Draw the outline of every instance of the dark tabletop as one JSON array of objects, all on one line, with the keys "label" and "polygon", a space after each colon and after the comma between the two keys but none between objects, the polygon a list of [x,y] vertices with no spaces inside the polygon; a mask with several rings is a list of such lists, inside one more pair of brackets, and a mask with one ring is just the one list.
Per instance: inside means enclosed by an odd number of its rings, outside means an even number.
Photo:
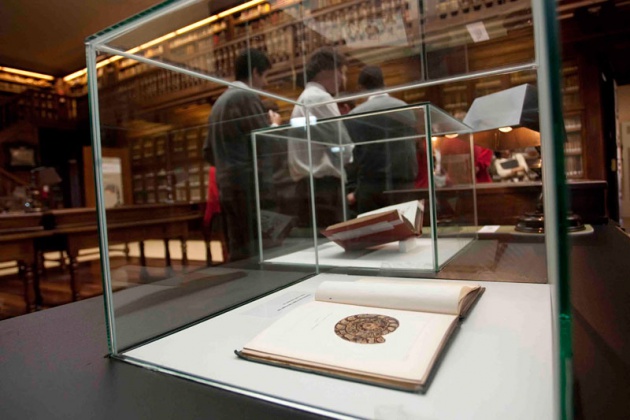
[{"label": "dark tabletop", "polygon": [[149,370],[108,358],[103,301],[100,296],[82,301],[0,322],[0,418],[7,419],[205,419],[240,418],[272,419],[318,418],[312,415]]},{"label": "dark tabletop", "polygon": [[[313,418],[317,416],[128,364],[108,358],[103,302],[101,297],[97,297],[0,322],[0,419],[136,419]],[[596,226],[592,235],[573,238],[572,281],[574,368],[576,403],[576,418],[616,418],[627,410],[630,399],[630,247],[630,238],[614,226]],[[529,271],[528,277],[543,277],[544,255],[540,244],[513,238],[505,240],[498,237],[478,242],[444,269],[437,277],[457,277],[455,270],[483,280],[493,280],[510,272]]]}]

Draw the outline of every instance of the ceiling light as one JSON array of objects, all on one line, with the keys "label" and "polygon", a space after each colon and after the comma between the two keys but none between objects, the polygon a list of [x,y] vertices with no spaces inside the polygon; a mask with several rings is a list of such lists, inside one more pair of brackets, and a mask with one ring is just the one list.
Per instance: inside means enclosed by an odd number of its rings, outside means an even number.
[{"label": "ceiling light", "polygon": [[[189,25],[172,32],[126,51],[127,53],[132,54],[167,40],[174,37],[185,33],[227,16],[266,2],[268,0],[253,0],[242,4]],[[84,75],[87,71],[85,68],[64,77],[63,80],[67,82]],[[115,55],[105,60],[97,63],[96,67],[99,68],[118,60],[122,59],[122,56]]]},{"label": "ceiling light", "polygon": [[6,67],[4,67],[0,66],[0,71],[4,71],[5,72],[19,75],[28,77],[41,79],[51,81],[53,81],[55,77],[48,75],[22,70]]}]

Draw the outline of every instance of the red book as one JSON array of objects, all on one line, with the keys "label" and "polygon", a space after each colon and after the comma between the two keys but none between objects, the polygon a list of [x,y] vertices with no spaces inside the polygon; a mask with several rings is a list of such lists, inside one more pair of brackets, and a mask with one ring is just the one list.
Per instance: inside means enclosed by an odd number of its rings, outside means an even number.
[{"label": "red book", "polygon": [[[420,200],[409,203],[385,208],[380,211],[374,211],[354,219],[329,226],[321,233],[342,247],[347,251],[359,250],[391,242],[398,241],[421,235],[423,204]],[[408,209],[403,208],[411,206],[417,210],[410,219]]]}]

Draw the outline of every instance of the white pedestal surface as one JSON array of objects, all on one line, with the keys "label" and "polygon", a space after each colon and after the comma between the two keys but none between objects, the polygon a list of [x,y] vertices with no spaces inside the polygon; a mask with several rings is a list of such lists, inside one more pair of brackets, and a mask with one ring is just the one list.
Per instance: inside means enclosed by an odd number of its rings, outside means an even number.
[{"label": "white pedestal surface", "polygon": [[[435,269],[433,262],[433,242],[427,238],[414,238],[415,244],[408,252],[401,252],[399,248],[399,242],[394,242],[382,245],[369,250],[353,251],[346,251],[340,246],[332,241],[318,246],[318,262],[320,266],[384,269],[405,269],[431,271]],[[440,267],[474,241],[468,237],[460,238],[438,238],[437,243],[437,262]],[[316,264],[315,248],[308,248],[303,250],[263,260],[268,263],[295,265]]]},{"label": "white pedestal surface", "polygon": [[404,392],[240,360],[234,352],[283,314],[300,304],[309,301],[320,282],[326,280],[350,281],[361,277],[338,274],[321,274],[312,278],[224,314],[124,353],[123,357],[133,362],[248,394],[258,394],[270,400],[340,416],[389,419],[553,419],[553,376],[552,317],[549,285],[493,282],[476,282],[485,287],[486,291],[464,321],[447,350],[426,393],[422,394]]}]

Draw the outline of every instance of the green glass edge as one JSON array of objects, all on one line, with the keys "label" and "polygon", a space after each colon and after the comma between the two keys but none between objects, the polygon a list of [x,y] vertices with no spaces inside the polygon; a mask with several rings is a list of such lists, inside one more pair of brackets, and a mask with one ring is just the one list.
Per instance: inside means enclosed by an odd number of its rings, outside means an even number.
[{"label": "green glass edge", "polygon": [[569,202],[565,170],[564,142],[566,135],[565,131],[562,105],[561,64],[561,51],[559,39],[559,27],[556,2],[542,1],[546,18],[545,22],[549,57],[549,67],[550,97],[553,137],[554,161],[553,167],[545,169],[554,171],[554,186],[557,203],[556,211],[558,244],[547,244],[547,246],[556,246],[558,254],[558,269],[557,299],[559,310],[559,350],[558,359],[560,376],[559,380],[560,392],[560,414],[562,419],[573,419],[573,388],[572,361],[573,357],[572,342],[572,323],[570,289],[570,244],[568,238],[568,230],[567,215],[569,208]]},{"label": "green glass edge", "polygon": [[[433,255],[433,271],[437,273],[439,270],[439,259],[437,241],[438,241],[437,228],[437,207],[436,194],[434,180],[434,168],[433,159],[427,158],[427,170],[429,178],[429,183],[428,187],[429,191],[429,204],[430,214],[429,212]],[[434,107],[429,103],[423,107],[425,118],[425,133],[424,133],[427,156],[433,156],[433,146],[431,140],[433,134],[431,112]]]},{"label": "green glass edge", "polygon": [[[109,356],[117,355],[117,346],[115,320],[113,309],[113,303],[111,283],[111,278],[108,280],[110,270],[109,259],[109,249],[104,245],[102,237],[107,244],[108,242],[106,225],[107,226],[106,216],[103,211],[99,208],[98,204],[102,198],[97,198],[97,229],[99,240],[99,251],[103,258],[100,265],[101,281],[103,292],[103,307],[105,319],[108,350]],[[87,82],[88,90],[87,94],[88,98],[88,104],[92,153],[93,172],[95,187],[95,192],[97,195],[101,194],[99,189],[98,180],[102,178],[102,173],[100,173],[98,168],[97,153],[102,154],[101,150],[100,125],[100,116],[98,98],[97,76],[95,75],[96,53],[92,45],[86,45]]]},{"label": "green glass edge", "polygon": [[87,37],[85,41],[87,43],[93,41],[115,29],[126,26],[135,21],[145,16],[150,15],[157,11],[162,9],[172,4],[179,2],[181,0],[166,0],[160,3],[119,22],[96,33]]},{"label": "green glass edge", "polygon": [[[113,326],[110,324],[109,309],[110,302],[107,301],[108,286],[105,279],[107,274],[107,268],[102,264],[100,264],[101,284],[104,292],[103,295],[103,304],[104,317],[106,325],[106,331],[107,343],[109,355],[116,355],[115,340],[113,336]],[[95,127],[94,122],[90,119],[91,140],[90,143],[93,151],[95,146],[95,137],[93,134],[96,129],[100,130],[100,127]],[[88,111],[90,116],[94,111],[93,106],[91,101],[93,93],[92,94],[88,88]],[[96,211],[97,221],[97,230],[99,237],[103,233],[100,231],[101,223],[101,216],[98,210]],[[93,176],[96,181],[98,175],[97,171],[97,163],[94,159],[94,155],[92,155]],[[102,251],[99,240],[99,251],[103,256]]]}]

